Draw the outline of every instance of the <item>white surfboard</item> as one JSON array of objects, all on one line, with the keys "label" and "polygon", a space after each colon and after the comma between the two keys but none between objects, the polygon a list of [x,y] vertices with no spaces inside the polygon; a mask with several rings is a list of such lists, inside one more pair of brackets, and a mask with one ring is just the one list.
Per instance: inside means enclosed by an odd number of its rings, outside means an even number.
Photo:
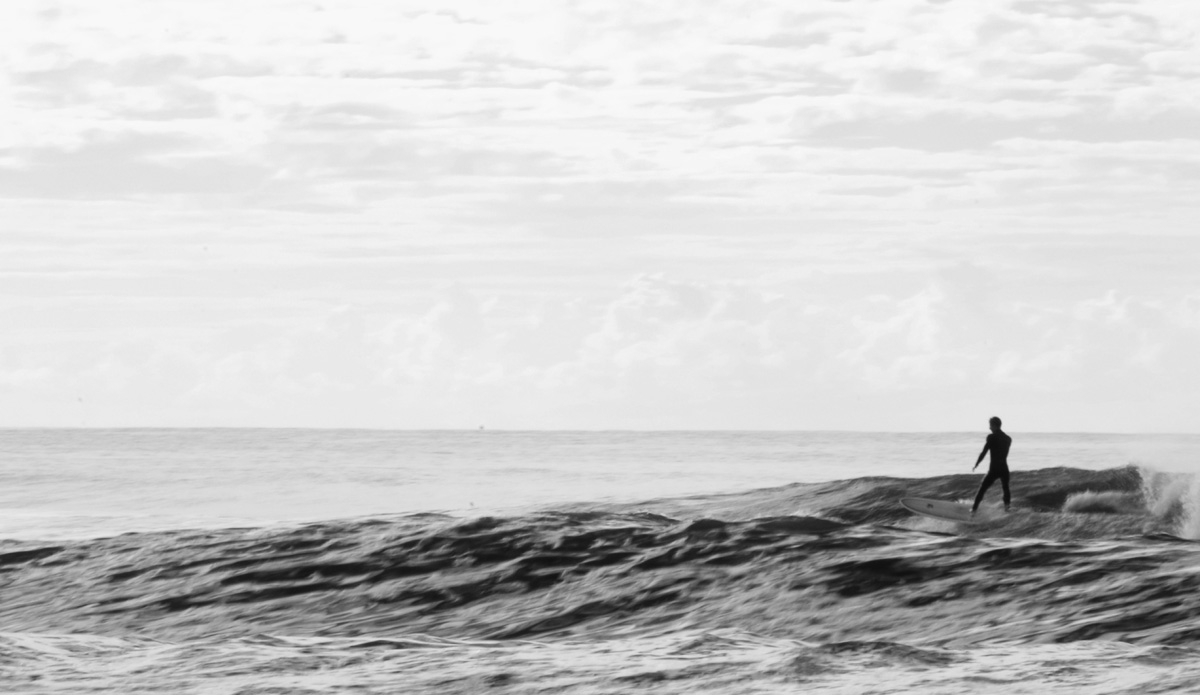
[{"label": "white surfboard", "polygon": [[909,511],[936,519],[961,523],[979,523],[987,520],[985,513],[981,511],[974,516],[971,515],[971,506],[949,501],[910,497],[900,499],[900,504]]}]

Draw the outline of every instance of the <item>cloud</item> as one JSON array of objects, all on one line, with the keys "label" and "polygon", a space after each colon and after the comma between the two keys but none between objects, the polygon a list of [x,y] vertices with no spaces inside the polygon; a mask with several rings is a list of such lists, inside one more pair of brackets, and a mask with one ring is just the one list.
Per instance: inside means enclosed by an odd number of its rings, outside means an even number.
[{"label": "cloud", "polygon": [[926,383],[941,370],[940,379],[962,379],[966,375],[946,372],[944,363],[947,356],[942,353],[941,340],[942,324],[937,315],[944,298],[939,288],[931,287],[911,297],[895,302],[885,298],[877,298],[877,302],[887,305],[883,310],[884,318],[877,320],[855,317],[852,322],[860,335],[860,342],[854,347],[839,354],[838,358],[860,372],[863,383],[880,388],[895,388]]},{"label": "cloud", "polygon": [[[671,3],[652,10],[641,5],[499,8],[474,3],[407,5],[402,11],[382,3],[357,2],[317,11],[302,3],[268,2],[237,22],[224,21],[246,9],[231,3],[209,3],[203,10],[172,4],[189,21],[167,23],[167,15],[127,2],[130,24],[122,28],[81,3],[64,3],[53,17],[26,17],[26,28],[45,37],[41,43],[17,40],[10,80],[26,148],[89,140],[88,132],[124,130],[124,138],[190,135],[207,148],[188,173],[168,172],[165,180],[226,178],[246,187],[234,172],[214,169],[214,162],[248,162],[294,183],[266,196],[245,195],[239,204],[302,208],[316,196],[361,208],[414,194],[395,180],[418,179],[482,196],[485,189],[518,196],[522,180],[593,189],[597,183],[675,186],[685,198],[711,195],[714,187],[747,201],[773,171],[761,159],[720,152],[751,142],[785,148],[796,174],[825,175],[817,149],[909,150],[909,156],[894,156],[897,177],[920,177],[929,153],[987,152],[977,167],[1001,166],[1022,182],[1037,187],[1045,167],[1035,158],[997,147],[1012,140],[1109,142],[1193,139],[1197,101],[1179,67],[1193,51],[1171,8],[1157,2],[1092,9],[997,1],[965,9],[950,4],[823,2],[802,13],[772,2],[720,3],[686,20]],[[149,197],[179,194],[179,186],[156,186],[159,176],[121,168],[124,153],[118,149],[95,153],[114,164],[112,196],[131,188]],[[884,191],[852,168],[841,167],[846,182],[818,203],[853,215],[845,190]],[[955,198],[913,189],[911,180],[886,184],[919,207]],[[171,31],[172,42],[149,39],[158,30]],[[1093,172],[1063,171],[1061,176],[1087,179]],[[888,196],[868,195],[889,210]],[[620,204],[600,194],[599,207]],[[43,184],[14,192],[35,195]]]},{"label": "cloud", "polygon": [[85,133],[83,143],[70,147],[11,148],[0,152],[8,164],[0,168],[0,195],[8,197],[95,198],[147,197],[185,194],[208,197],[216,195],[231,196],[266,185],[273,172],[260,164],[229,157],[206,154],[202,141],[178,135],[134,133]]},{"label": "cloud", "polygon": [[0,29],[8,54],[0,81],[0,193],[8,213],[0,238],[0,312],[13,358],[0,366],[0,412],[17,421],[167,422],[448,426],[485,420],[528,426],[844,426],[858,422],[936,428],[993,398],[1052,414],[1052,395],[1135,415],[1125,403],[1162,394],[1164,412],[1194,403],[1190,355],[1197,346],[1195,179],[1200,169],[1194,11],[1183,2],[813,2],[801,8],[775,0],[646,3],[342,2],[62,2],[52,9],[25,2]]},{"label": "cloud", "polygon": [[[542,297],[448,285],[402,314],[366,302],[232,315],[215,331],[184,319],[154,333],[106,330],[111,321],[71,322],[75,334],[11,334],[0,346],[1,416],[19,425],[83,417],[89,425],[147,424],[146,406],[154,404],[150,424],[382,426],[386,427],[686,427],[852,427],[866,414],[896,428],[941,429],[989,403],[1029,416],[1058,401],[1098,423],[1135,422],[1153,425],[1119,404],[1131,394],[1153,393],[1166,404],[1186,402],[1199,384],[1185,378],[1200,342],[1200,299],[1189,295],[1166,301],[1109,292],[1066,303],[1046,298],[1032,305],[1008,297],[1009,283],[980,266],[947,266],[905,295],[877,294],[864,287],[831,293],[810,281],[703,281],[644,273],[603,294]],[[44,312],[42,323],[53,325],[70,318]]]}]

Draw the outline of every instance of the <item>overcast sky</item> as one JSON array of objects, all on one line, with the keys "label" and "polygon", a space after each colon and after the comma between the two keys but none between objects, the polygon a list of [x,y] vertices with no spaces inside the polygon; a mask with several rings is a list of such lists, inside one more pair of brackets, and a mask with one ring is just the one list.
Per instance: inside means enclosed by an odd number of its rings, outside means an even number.
[{"label": "overcast sky", "polygon": [[0,426],[271,426],[983,430],[994,413],[1015,431],[1200,431],[1200,10],[1194,0],[911,1],[467,0],[4,0],[0,27]]}]

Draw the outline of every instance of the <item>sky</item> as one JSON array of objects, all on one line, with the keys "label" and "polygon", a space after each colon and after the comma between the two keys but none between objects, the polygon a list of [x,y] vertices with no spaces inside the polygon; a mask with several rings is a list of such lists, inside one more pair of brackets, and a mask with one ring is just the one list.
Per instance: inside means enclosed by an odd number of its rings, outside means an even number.
[{"label": "sky", "polygon": [[0,8],[0,426],[229,426],[541,429],[827,429],[893,431],[985,431],[988,416],[1001,415],[1008,431],[1200,432],[1200,11],[1192,0],[705,0],[444,0],[6,0]]}]

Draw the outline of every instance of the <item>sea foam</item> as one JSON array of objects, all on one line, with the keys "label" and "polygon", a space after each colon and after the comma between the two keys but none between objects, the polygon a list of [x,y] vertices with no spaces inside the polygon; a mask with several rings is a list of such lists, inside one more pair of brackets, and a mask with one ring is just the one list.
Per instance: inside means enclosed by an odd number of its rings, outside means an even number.
[{"label": "sea foam", "polygon": [[1157,470],[1145,465],[1138,467],[1142,480],[1142,491],[1146,510],[1155,519],[1168,524],[1175,529],[1176,536],[1192,540],[1200,540],[1200,476],[1193,473]]}]

